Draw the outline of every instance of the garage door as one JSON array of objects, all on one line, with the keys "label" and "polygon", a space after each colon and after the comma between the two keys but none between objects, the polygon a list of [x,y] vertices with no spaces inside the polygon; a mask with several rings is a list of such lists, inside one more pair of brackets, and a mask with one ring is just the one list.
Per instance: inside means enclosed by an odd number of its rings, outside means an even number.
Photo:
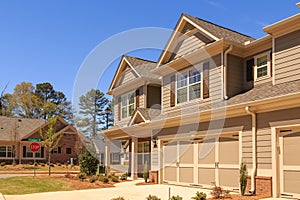
[{"label": "garage door", "polygon": [[281,192],[282,196],[290,196],[296,198],[300,198],[300,143],[300,132],[296,132],[298,133],[285,134],[279,138],[282,154],[281,152],[280,162],[281,188]]},{"label": "garage door", "polygon": [[204,187],[211,187],[212,182],[214,182],[218,185],[228,188],[238,190],[239,184],[239,144],[238,135],[221,136],[218,141],[214,139],[203,141],[195,141],[192,143],[188,141],[173,142],[164,145],[163,149],[164,179],[165,182],[184,185],[189,185],[193,184],[200,185]]}]

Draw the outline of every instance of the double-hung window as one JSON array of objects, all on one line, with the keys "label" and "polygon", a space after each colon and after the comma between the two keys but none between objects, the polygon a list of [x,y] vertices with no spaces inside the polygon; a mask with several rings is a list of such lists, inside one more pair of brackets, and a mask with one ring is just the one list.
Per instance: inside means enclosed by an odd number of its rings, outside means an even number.
[{"label": "double-hung window", "polygon": [[11,158],[13,155],[12,151],[12,147],[10,146],[0,146],[0,157],[5,158]]},{"label": "double-hung window", "polygon": [[254,57],[255,63],[255,79],[259,79],[265,77],[269,77],[270,75],[270,68],[269,64],[270,56],[270,52],[265,52],[267,53],[264,53]]},{"label": "double-hung window", "polygon": [[126,94],[122,96],[121,97],[122,114],[122,118],[126,118],[131,116],[133,114],[135,107],[135,93],[133,92]]},{"label": "double-hung window", "polygon": [[178,73],[177,76],[177,88],[176,92],[177,94],[177,103],[179,104],[185,102],[190,101],[194,99],[198,99],[201,98],[201,70],[199,69],[194,69],[193,67],[193,69],[186,71],[182,73]]}]

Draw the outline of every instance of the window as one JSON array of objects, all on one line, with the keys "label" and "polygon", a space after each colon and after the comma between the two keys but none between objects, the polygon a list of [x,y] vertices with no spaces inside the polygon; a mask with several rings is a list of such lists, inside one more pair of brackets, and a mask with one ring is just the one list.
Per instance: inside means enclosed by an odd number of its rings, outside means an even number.
[{"label": "window", "polygon": [[247,70],[245,71],[247,72],[246,77],[247,82],[253,81],[254,79],[253,66],[254,68],[254,59],[249,59],[251,60],[247,60],[246,63]]},{"label": "window", "polygon": [[135,107],[135,93],[133,92],[122,96],[121,99],[122,114],[122,118],[126,118],[131,116],[133,114]]},{"label": "window", "polygon": [[[29,158],[33,158],[34,155],[32,151],[31,151],[29,146],[23,146],[23,157]],[[41,147],[39,151],[35,153],[35,157],[38,158],[42,158],[44,157],[43,152],[43,147]]]},{"label": "window", "polygon": [[120,154],[118,153],[111,153],[111,161],[112,163],[116,163],[120,162]]},{"label": "window", "polygon": [[258,79],[264,77],[269,77],[270,75],[270,68],[269,64],[270,56],[270,52],[266,52],[268,53],[261,54],[257,56],[255,56],[255,79]]},{"label": "window", "polygon": [[201,70],[197,69],[193,69],[182,73],[178,73],[177,76],[177,91],[176,89],[177,95],[177,104],[189,101],[194,99],[201,98]]},{"label": "window", "polygon": [[61,147],[57,147],[57,148],[52,149],[51,153],[54,154],[61,154]]},{"label": "window", "polygon": [[71,154],[72,152],[72,148],[66,148],[66,154]]},{"label": "window", "polygon": [[0,146],[0,157],[5,158],[11,158],[13,157],[12,148],[11,146]]}]

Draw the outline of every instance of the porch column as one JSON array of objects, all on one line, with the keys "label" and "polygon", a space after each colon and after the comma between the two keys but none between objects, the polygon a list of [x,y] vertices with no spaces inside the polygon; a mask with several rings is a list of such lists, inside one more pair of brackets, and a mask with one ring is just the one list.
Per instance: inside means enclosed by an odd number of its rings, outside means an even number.
[{"label": "porch column", "polygon": [[107,138],[105,140],[105,173],[107,176],[110,172],[110,145],[111,141]]},{"label": "porch column", "polygon": [[138,138],[134,137],[132,137],[131,144],[131,148],[132,146],[131,151],[131,176],[132,180],[136,180],[138,177],[138,165],[137,161],[138,161],[137,159],[138,155]]}]

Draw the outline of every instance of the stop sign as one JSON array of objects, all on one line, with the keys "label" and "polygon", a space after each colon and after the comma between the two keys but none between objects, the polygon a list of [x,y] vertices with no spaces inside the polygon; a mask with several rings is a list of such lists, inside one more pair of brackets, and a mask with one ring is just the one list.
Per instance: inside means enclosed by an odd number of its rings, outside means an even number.
[{"label": "stop sign", "polygon": [[30,144],[30,150],[33,152],[38,152],[40,149],[40,144],[36,142],[34,142]]}]

